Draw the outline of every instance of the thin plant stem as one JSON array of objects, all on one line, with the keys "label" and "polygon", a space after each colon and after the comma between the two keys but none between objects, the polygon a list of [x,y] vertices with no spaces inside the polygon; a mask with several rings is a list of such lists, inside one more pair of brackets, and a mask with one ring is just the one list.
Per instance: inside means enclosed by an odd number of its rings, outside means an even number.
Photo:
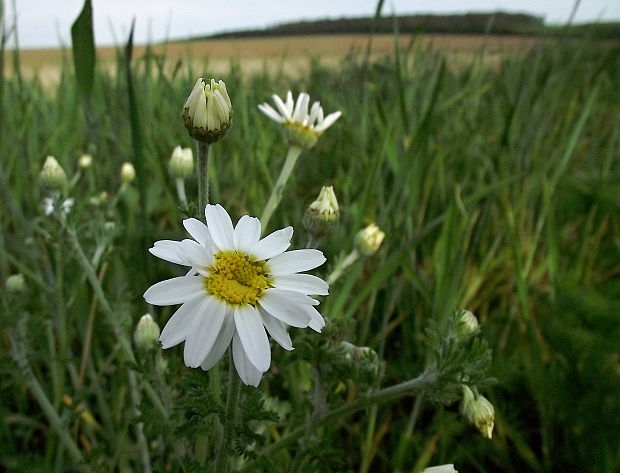
[{"label": "thin plant stem", "polygon": [[209,146],[208,144],[197,141],[197,169],[198,191],[198,203],[197,216],[199,219],[204,221],[204,210],[209,201],[209,188],[208,173],[209,151]]},{"label": "thin plant stem", "polygon": [[176,178],[175,182],[176,186],[177,193],[180,203],[183,207],[187,207],[187,200],[185,186],[185,180],[182,178]]},{"label": "thin plant stem", "polygon": [[263,228],[267,228],[269,222],[274,212],[278,206],[283,196],[285,186],[296,164],[298,158],[303,148],[296,146],[290,146],[282,169],[261,216],[260,220]]},{"label": "thin plant stem", "polygon": [[236,416],[238,403],[240,392],[240,380],[236,372],[232,353],[232,349],[229,349],[229,356],[230,360],[229,369],[229,378],[226,404],[225,417],[223,424],[223,430],[221,439],[214,465],[213,471],[216,473],[227,473],[229,462],[229,452],[226,447],[226,438],[230,430],[230,426],[234,424]]},{"label": "thin plant stem", "polygon": [[[143,422],[136,422],[135,429],[143,467],[143,471],[146,473],[152,473],[152,468],[147,440],[144,434],[144,426]],[[129,369],[128,373],[128,377],[130,389],[131,399],[133,406],[134,415],[137,417],[139,415],[140,393],[137,377],[135,372]]]},{"label": "thin plant stem", "polygon": [[360,255],[358,251],[355,248],[345,259],[341,261],[338,265],[327,278],[327,283],[330,285],[336,282],[342,275],[345,270],[354,263],[358,259]]},{"label": "thin plant stem", "polygon": [[[257,453],[257,458],[265,457],[270,458],[278,450],[296,441],[300,438],[310,429],[319,425],[328,425],[333,424],[336,420],[345,418],[360,410],[376,404],[379,404],[397,399],[426,389],[436,383],[438,379],[438,374],[436,370],[430,369],[417,377],[408,381],[366,394],[352,402],[326,412],[321,415],[316,415],[311,418],[305,423],[284,436],[278,441],[266,447]],[[251,471],[254,462],[250,461],[239,470],[239,473]]]}]

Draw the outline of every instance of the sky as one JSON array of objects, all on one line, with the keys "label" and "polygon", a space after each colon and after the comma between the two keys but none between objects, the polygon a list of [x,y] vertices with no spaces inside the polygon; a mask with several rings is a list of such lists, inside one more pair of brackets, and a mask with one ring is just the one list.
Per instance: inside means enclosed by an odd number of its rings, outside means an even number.
[{"label": "sky", "polygon": [[[137,18],[134,41],[138,44],[241,29],[257,29],[280,23],[308,19],[335,18],[373,15],[377,0],[139,0],[92,0],[95,29],[95,40],[98,45],[124,44],[133,18]],[[14,3],[17,14],[17,27],[19,47],[25,48],[66,46],[70,44],[70,26],[82,8],[83,0],[4,0],[6,18],[12,18]],[[523,12],[543,17],[548,25],[565,23],[569,17],[574,4],[572,0],[389,0],[385,2],[384,14],[424,14],[459,13],[487,11]],[[620,0],[581,0],[575,19],[576,22],[604,21],[620,21]]]}]

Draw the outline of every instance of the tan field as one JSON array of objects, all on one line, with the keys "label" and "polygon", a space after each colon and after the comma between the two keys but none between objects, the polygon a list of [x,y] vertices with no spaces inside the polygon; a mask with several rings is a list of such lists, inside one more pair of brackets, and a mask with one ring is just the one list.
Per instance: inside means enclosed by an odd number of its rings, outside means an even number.
[{"label": "tan field", "polygon": [[[207,60],[209,73],[224,74],[230,69],[231,60],[236,60],[243,72],[252,73],[265,69],[278,72],[281,68],[285,74],[296,75],[302,74],[307,68],[311,58],[317,59],[326,66],[337,66],[344,57],[351,53],[365,54],[368,43],[368,35],[353,34],[347,35],[297,36],[258,38],[220,39],[156,44],[152,46],[154,52],[165,57],[167,66],[172,69],[180,59],[202,69]],[[527,50],[540,43],[548,43],[554,40],[534,37],[514,36],[454,35],[428,34],[417,36],[415,40],[417,48],[444,51],[457,63],[461,63],[485,47],[487,60],[494,64],[503,53]],[[63,61],[71,61],[71,52],[67,49],[38,49],[20,51],[20,64],[23,73],[28,76],[38,73],[45,83],[53,83],[58,80]],[[395,41],[392,34],[373,36],[371,58],[375,59],[385,55],[393,54]],[[114,64],[118,47],[100,47],[97,52],[100,64],[110,67]],[[9,51],[5,58],[5,67],[8,74],[12,71],[13,62]],[[413,36],[403,35],[400,40],[402,47],[409,46]],[[134,58],[143,57],[145,46],[135,46]]]}]

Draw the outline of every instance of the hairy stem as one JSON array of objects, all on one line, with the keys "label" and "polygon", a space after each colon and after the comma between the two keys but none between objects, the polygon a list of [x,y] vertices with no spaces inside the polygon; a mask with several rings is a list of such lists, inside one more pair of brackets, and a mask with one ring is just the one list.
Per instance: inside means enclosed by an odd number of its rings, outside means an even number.
[{"label": "hairy stem", "polygon": [[296,146],[290,146],[282,169],[261,216],[261,222],[263,229],[266,229],[271,218],[274,212],[278,206],[282,198],[285,186],[294,168],[298,158],[301,153],[302,149]]},{"label": "hairy stem", "polygon": [[209,145],[201,142],[197,142],[197,169],[198,191],[198,202],[197,217],[204,222],[204,210],[209,201],[208,163],[209,159]]}]

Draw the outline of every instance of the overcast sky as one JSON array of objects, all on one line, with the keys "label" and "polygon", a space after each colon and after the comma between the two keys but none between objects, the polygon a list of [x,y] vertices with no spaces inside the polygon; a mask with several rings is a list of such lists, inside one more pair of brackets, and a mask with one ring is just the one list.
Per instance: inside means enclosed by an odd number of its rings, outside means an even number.
[{"label": "overcast sky", "polygon": [[[333,18],[368,15],[374,12],[377,0],[92,0],[95,26],[95,38],[98,45],[124,43],[132,18],[136,17],[135,43],[208,34],[236,29],[260,28],[279,23],[304,19]],[[15,0],[20,47],[56,47],[62,43],[68,46],[70,39],[70,25],[81,9],[84,0]],[[470,11],[488,11],[525,12],[544,17],[547,23],[563,23],[569,18],[574,2],[570,0],[387,0],[385,4],[384,13],[408,14],[423,13],[464,13]],[[620,0],[582,0],[576,16],[576,22],[620,20]],[[4,0],[7,16],[12,15],[12,0]]]}]

